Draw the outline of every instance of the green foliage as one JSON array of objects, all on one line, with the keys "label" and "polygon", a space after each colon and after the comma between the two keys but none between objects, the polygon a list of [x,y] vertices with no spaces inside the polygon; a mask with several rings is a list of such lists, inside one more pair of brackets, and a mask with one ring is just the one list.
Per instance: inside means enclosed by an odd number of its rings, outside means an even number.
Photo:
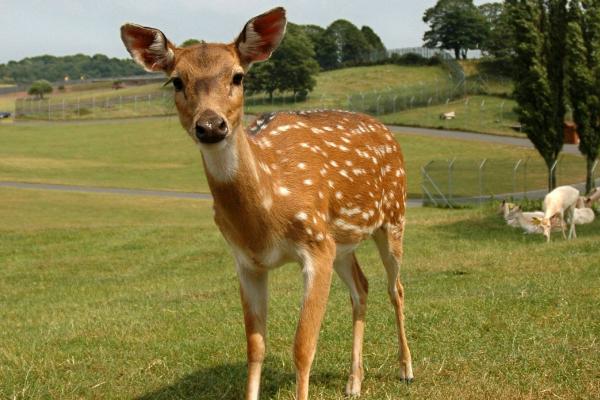
[{"label": "green foliage", "polygon": [[368,26],[364,26],[361,28],[361,32],[366,40],[372,48],[370,55],[369,54],[370,61],[375,61],[387,58],[387,50],[384,45],[379,36],[375,33],[373,29]]},{"label": "green foliage", "polygon": [[187,39],[179,46],[182,47],[187,47],[195,45],[201,43],[201,41],[196,39]]},{"label": "green foliage", "polygon": [[572,0],[570,7],[570,19],[567,32],[567,77],[566,81],[572,110],[573,119],[577,127],[580,139],[579,149],[586,158],[587,166],[586,191],[590,192],[594,185],[592,170],[593,164],[598,157],[600,146],[600,0]]},{"label": "green foliage", "polygon": [[[479,6],[479,10],[485,19],[489,27],[489,33],[481,44],[480,47],[482,51],[492,56],[496,59],[505,60],[510,59],[513,54],[514,44],[514,40],[512,24],[506,7],[504,3],[486,3]],[[504,63],[509,67],[510,61]]]},{"label": "green foliage", "polygon": [[45,79],[52,82],[61,81],[66,77],[73,79],[78,79],[83,76],[87,78],[103,78],[121,76],[141,75],[144,74],[143,70],[131,60],[122,60],[115,58],[110,58],[101,54],[97,54],[91,57],[83,54],[77,54],[77,55],[58,57],[48,55],[26,58],[20,61],[10,61],[6,64],[0,64],[0,76],[21,83],[26,82],[30,82],[41,79]]},{"label": "green foliage", "polygon": [[276,89],[281,92],[288,91],[303,98],[315,87],[316,83],[314,76],[319,70],[319,66],[315,59],[315,54],[311,40],[301,27],[290,23],[286,34],[281,44],[268,61],[257,65],[249,72],[246,80],[247,84],[246,88],[250,93],[267,92],[271,98]]},{"label": "green foliage", "polygon": [[[509,8],[509,13],[514,26],[515,50],[514,64],[515,98],[518,104],[516,111],[525,132],[547,164],[549,170],[557,159],[564,142],[563,128],[565,112],[564,84],[564,74],[566,27],[566,0],[545,0],[538,2],[523,0],[509,0],[507,4]],[[553,189],[556,185],[555,171],[549,174],[548,188]]]},{"label": "green foliage", "polygon": [[28,90],[28,94],[31,95],[37,96],[38,98],[43,99],[44,95],[44,94],[48,94],[52,92],[53,90],[52,86],[49,81],[43,80],[38,80],[33,83]]},{"label": "green foliage", "polygon": [[326,35],[334,39],[335,47],[336,63],[336,67],[356,65],[369,61],[371,57],[371,53],[375,50],[359,29],[353,24],[347,20],[339,19],[330,24],[326,31]]},{"label": "green foliage", "polygon": [[461,58],[466,59],[468,50],[479,48],[486,41],[489,34],[489,24],[484,17],[478,8],[474,5],[472,0],[438,0],[435,6],[426,10],[422,20],[430,26],[430,30],[426,31],[423,38],[426,47],[433,48],[439,47],[443,49],[453,50],[456,58],[457,59]]}]

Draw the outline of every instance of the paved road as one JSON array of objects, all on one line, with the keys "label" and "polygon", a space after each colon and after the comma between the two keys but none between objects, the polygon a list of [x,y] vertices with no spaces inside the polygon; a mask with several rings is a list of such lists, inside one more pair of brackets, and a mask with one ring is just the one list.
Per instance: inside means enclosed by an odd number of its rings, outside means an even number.
[{"label": "paved road", "polygon": [[[208,193],[181,192],[177,191],[146,190],[138,189],[108,188],[91,186],[75,185],[66,185],[35,183],[30,183],[7,181],[0,181],[0,188],[15,188],[22,189],[45,190],[68,192],[95,193],[153,197],[161,197],[187,199],[212,200],[212,196]],[[407,203],[409,207],[420,207],[422,204],[420,199],[408,199]]]},{"label": "paved road", "polygon": [[[411,127],[395,126],[391,125],[387,127],[392,131],[397,133],[424,136],[474,141],[489,143],[511,145],[528,148],[534,148],[533,144],[526,138],[521,138],[505,136],[458,131],[432,129]],[[581,155],[576,145],[566,144],[563,148],[563,152],[569,154]]]},{"label": "paved road", "polygon": [[[63,185],[49,184],[27,183],[7,181],[0,181],[0,187],[5,187],[25,189],[48,190],[94,193],[119,194],[124,195],[160,197],[211,200],[211,195],[207,193],[200,193],[168,191],[114,188],[74,185]],[[489,143],[510,145],[528,148],[534,148],[529,139],[504,136],[455,131],[410,127],[395,126],[389,125],[390,130],[397,133],[424,136],[484,142]],[[563,151],[569,154],[575,154],[580,155],[576,145],[565,145]],[[408,199],[408,207],[416,207],[421,205],[421,199]],[[74,123],[87,124],[99,123],[98,121],[78,121]],[[110,120],[102,122],[121,123],[125,122],[128,120]],[[165,117],[150,117],[146,119],[156,119]],[[38,122],[31,122],[32,126]],[[72,125],[73,122],[66,122]]]}]

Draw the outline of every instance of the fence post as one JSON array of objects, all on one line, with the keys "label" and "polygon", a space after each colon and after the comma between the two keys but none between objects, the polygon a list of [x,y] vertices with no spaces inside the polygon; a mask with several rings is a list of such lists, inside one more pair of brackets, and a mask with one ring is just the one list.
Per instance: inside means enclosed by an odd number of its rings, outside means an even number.
[{"label": "fence post", "polygon": [[591,171],[591,175],[595,186],[597,187],[598,185],[596,182],[595,176],[595,172],[599,164],[599,160],[596,160],[593,165]]},{"label": "fence post", "polygon": [[378,96],[376,100],[376,110],[375,114],[377,115],[381,115],[379,113],[379,109],[380,105],[381,95],[378,95]]},{"label": "fence post", "polygon": [[522,162],[522,159],[519,159],[513,168],[513,176],[512,189],[513,195],[516,194],[516,175],[519,167]]},{"label": "fence post", "polygon": [[51,106],[50,99],[48,99],[48,120],[51,120]]},{"label": "fence post", "polygon": [[528,165],[530,158],[528,156],[524,164],[524,191],[523,195],[524,199],[528,199],[527,193],[528,191]]},{"label": "fence post", "polygon": [[65,108],[65,101],[63,98],[62,103],[62,119],[64,120],[66,119]]},{"label": "fence post", "polygon": [[479,166],[479,205],[481,206],[483,198],[483,170],[485,165],[487,161],[487,158],[483,160]]},{"label": "fence post", "polygon": [[80,99],[78,96],[77,101],[77,113],[79,119],[80,117]]},{"label": "fence post", "polygon": [[453,196],[453,167],[456,160],[456,156],[449,162],[448,169],[448,198],[451,203]]}]

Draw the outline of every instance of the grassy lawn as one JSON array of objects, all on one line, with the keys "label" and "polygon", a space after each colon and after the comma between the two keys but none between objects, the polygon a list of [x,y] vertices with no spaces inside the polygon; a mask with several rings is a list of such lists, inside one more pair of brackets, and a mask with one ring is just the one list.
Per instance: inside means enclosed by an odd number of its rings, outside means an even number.
[{"label": "grassy lawn", "polygon": [[[0,126],[0,180],[65,184],[78,184],[98,186],[207,192],[208,188],[203,171],[200,154],[174,117],[157,119],[127,120],[111,123],[31,123]],[[448,139],[443,141],[439,139],[409,135],[396,135],[404,150],[409,180],[409,194],[412,198],[421,196],[420,168],[433,159],[452,159],[477,160],[491,155],[495,158],[516,160],[530,156],[539,162],[539,158],[534,151],[515,147]],[[564,175],[572,178],[570,182],[581,180],[581,174],[585,173],[584,165],[570,163]],[[507,181],[511,168],[499,174],[490,169],[498,177],[489,181],[489,187],[495,186],[495,182]],[[539,173],[543,177],[546,172],[542,169]]]},{"label": "grassy lawn", "polygon": [[[391,124],[468,131],[522,137],[526,136],[510,127],[518,125],[518,119],[513,110],[516,104],[514,100],[492,96],[471,96],[445,105],[417,108],[396,113],[387,114],[380,117],[382,121]],[[451,120],[440,120],[440,114],[453,111],[456,113],[456,118]]]},{"label": "grassy lawn", "polygon": [[[0,189],[0,344],[0,399],[122,399],[241,399],[245,377],[245,344],[237,284],[231,259],[211,220],[210,202]],[[409,209],[402,276],[406,291],[406,326],[414,360],[416,380],[410,387],[399,382],[393,313],[385,292],[385,275],[371,243],[363,245],[358,255],[371,285],[364,354],[366,375],[363,399],[552,399],[592,399],[600,397],[600,309],[600,275],[597,246],[600,236],[600,221],[578,229],[579,239],[569,242],[557,239],[549,246],[538,236],[526,236],[504,225],[492,209],[450,211],[430,209]],[[291,347],[301,299],[301,279],[298,268],[287,266],[271,274],[268,353],[263,381],[263,399],[293,399],[294,377]],[[347,292],[337,277],[334,281],[312,377],[311,399],[342,399],[349,366],[351,342],[350,306]]]}]

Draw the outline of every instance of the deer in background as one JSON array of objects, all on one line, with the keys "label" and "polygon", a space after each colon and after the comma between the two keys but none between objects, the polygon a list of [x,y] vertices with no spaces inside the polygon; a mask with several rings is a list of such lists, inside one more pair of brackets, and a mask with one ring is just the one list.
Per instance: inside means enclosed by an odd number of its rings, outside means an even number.
[{"label": "deer in background", "polygon": [[247,340],[248,374],[245,399],[258,399],[262,364],[264,359],[267,315],[267,279],[269,271],[288,262],[300,263],[304,284],[304,294],[293,349],[296,372],[296,399],[304,400],[308,397],[309,377],[334,270],[348,287],[352,304],[353,336],[351,369],[346,391],[350,395],[359,395],[363,378],[362,349],[368,284],[355,255],[355,250],[361,241],[371,237],[375,240],[387,274],[389,295],[395,311],[399,343],[400,377],[407,382],[413,379],[411,357],[405,333],[403,312],[404,292],[399,277],[405,225],[406,179],[401,149],[386,127],[369,116],[340,111],[311,111],[275,114],[256,120],[247,132],[242,125],[244,100],[243,80],[251,65],[269,58],[285,34],[286,16],[284,8],[275,8],[248,21],[235,41],[229,44],[201,43],[187,48],[176,48],[160,30],[132,24],[122,25],[121,32],[122,40],[135,61],[149,71],[163,71],[173,85],[175,102],[181,124],[199,148],[214,201],[215,222],[232,250],[236,262]]}]

